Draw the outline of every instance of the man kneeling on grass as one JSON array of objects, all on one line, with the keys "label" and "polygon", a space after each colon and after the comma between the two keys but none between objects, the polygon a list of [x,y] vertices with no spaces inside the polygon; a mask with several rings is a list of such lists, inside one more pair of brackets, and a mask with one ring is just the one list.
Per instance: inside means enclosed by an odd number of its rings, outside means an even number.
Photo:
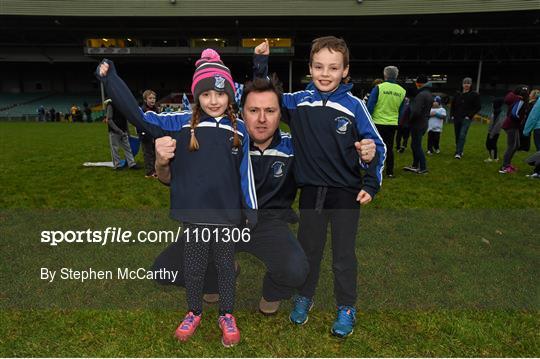
[{"label": "man kneeling on grass", "polygon": [[[304,283],[309,269],[307,259],[300,245],[287,224],[297,222],[297,217],[291,207],[296,195],[297,188],[293,173],[293,153],[291,136],[278,128],[281,116],[281,85],[275,76],[271,79],[265,78],[257,78],[245,85],[242,104],[244,120],[252,142],[250,153],[257,193],[257,199],[259,207],[257,225],[251,232],[251,238],[247,243],[242,241],[235,244],[235,251],[251,253],[262,261],[266,267],[259,309],[263,314],[270,315],[276,313],[282,300],[291,298],[296,288]],[[172,284],[184,286],[183,263],[184,242],[178,241],[165,249],[155,260],[153,270],[165,269],[178,271],[177,281],[157,280],[160,284]],[[174,158],[175,141],[168,137],[163,137],[156,140],[156,171],[160,180],[167,184],[170,180],[169,162]],[[213,264],[209,263],[206,274],[205,295],[204,299],[209,302],[217,301],[217,280],[217,275]],[[364,162],[370,162],[375,154],[375,145],[368,139],[357,146]]]}]

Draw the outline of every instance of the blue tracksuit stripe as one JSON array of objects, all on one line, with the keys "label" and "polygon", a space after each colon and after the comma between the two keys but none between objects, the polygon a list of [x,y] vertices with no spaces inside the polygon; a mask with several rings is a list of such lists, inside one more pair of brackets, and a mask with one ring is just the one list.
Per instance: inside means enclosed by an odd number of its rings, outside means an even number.
[{"label": "blue tracksuit stripe", "polygon": [[240,165],[241,185],[242,192],[246,203],[247,207],[251,209],[257,209],[257,203],[256,190],[250,156],[250,140],[247,132],[243,126],[239,126],[242,132],[246,131],[243,135],[244,135],[243,144],[243,157]]},{"label": "blue tracksuit stripe", "polygon": [[295,109],[297,108],[297,104],[300,104],[303,98],[306,97],[306,102],[309,102],[311,98],[309,96],[313,94],[313,91],[305,90],[301,90],[303,91],[299,91],[292,93],[285,93],[282,95],[283,105],[285,108],[290,109]]},{"label": "blue tracksuit stripe", "polygon": [[[359,104],[358,110],[356,114],[357,121],[356,122],[358,131],[361,135],[361,137],[373,139],[376,145],[378,156],[374,159],[376,162],[376,176],[380,187],[382,184],[382,180],[387,148],[383,141],[374,124],[367,108],[363,101],[349,93],[349,96],[356,100]],[[372,163],[367,167],[371,168],[374,164]],[[360,117],[364,120],[359,121]]]},{"label": "blue tracksuit stripe", "polygon": [[189,123],[192,115],[191,111],[174,112],[166,113],[157,113],[153,111],[149,111],[145,113],[141,110],[144,120],[154,125],[158,126],[164,130],[169,131],[178,131],[184,126]]}]

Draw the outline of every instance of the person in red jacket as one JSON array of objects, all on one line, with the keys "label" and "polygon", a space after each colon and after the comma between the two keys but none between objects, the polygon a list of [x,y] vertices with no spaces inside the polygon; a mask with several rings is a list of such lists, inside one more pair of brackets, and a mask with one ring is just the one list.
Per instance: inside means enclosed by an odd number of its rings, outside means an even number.
[{"label": "person in red jacket", "polygon": [[511,163],[512,158],[520,145],[520,132],[521,124],[524,120],[529,96],[529,90],[527,86],[523,85],[518,87],[513,91],[508,93],[505,97],[504,102],[508,107],[506,117],[503,123],[502,127],[505,131],[507,135],[507,148],[503,159],[503,163],[499,173],[504,174],[516,172],[517,169]]}]

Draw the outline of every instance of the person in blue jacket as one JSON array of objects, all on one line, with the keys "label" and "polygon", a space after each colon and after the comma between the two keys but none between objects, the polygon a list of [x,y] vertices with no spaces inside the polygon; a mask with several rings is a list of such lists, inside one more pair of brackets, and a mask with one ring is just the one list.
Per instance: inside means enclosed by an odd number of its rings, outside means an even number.
[{"label": "person in blue jacket", "polygon": [[530,178],[540,179],[540,100],[536,100],[531,110],[528,115],[527,119],[525,123],[523,133],[525,136],[529,136],[532,131],[534,131],[534,140],[537,153],[530,157],[533,159],[526,162],[535,166],[533,173],[526,176]]},{"label": "person in blue jacket", "polygon": [[135,99],[126,85],[117,74],[112,62],[106,59],[99,65],[96,76],[104,83],[106,91],[121,112],[137,127],[143,129],[155,138],[169,136],[177,142],[174,159],[170,164],[171,216],[183,223],[185,248],[184,267],[188,312],[174,334],[179,340],[185,341],[193,335],[202,318],[202,302],[204,279],[210,252],[217,271],[220,300],[218,324],[222,332],[222,343],[226,346],[232,346],[240,342],[240,332],[232,315],[235,295],[234,242],[229,240],[234,230],[245,223],[245,215],[250,225],[255,225],[256,219],[250,211],[258,208],[249,150],[250,140],[243,121],[237,118],[232,108],[235,96],[234,85],[230,71],[222,62],[218,53],[211,49],[205,49],[197,62],[191,89],[196,103],[192,111],[164,113],[158,114],[152,111],[144,112],[139,108]]},{"label": "person in blue jacket", "polygon": [[[307,256],[310,270],[305,283],[299,287],[289,319],[296,324],[301,325],[307,322],[320,272],[320,265],[325,245],[328,224],[331,223],[334,286],[337,308],[337,315],[331,329],[333,335],[344,338],[352,333],[356,319],[357,280],[356,238],[361,204],[368,204],[380,189],[386,152],[386,148],[372,121],[364,102],[351,94],[352,85],[347,83],[349,70],[349,52],[345,41],[332,36],[314,39],[311,50],[309,68],[312,79],[306,90],[282,95],[282,119],[290,126],[295,154],[295,178],[301,190],[299,203],[300,215],[298,238]],[[357,149],[364,138],[373,141],[376,149],[374,159],[368,164],[362,161]],[[268,68],[269,46],[266,42],[261,44],[255,60],[255,67]],[[268,71],[258,70],[263,73]]]}]

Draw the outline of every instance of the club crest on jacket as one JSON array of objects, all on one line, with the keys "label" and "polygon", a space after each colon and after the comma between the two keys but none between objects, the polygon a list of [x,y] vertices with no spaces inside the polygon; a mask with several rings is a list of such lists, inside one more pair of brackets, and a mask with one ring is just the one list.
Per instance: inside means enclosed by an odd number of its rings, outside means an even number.
[{"label": "club crest on jacket", "polygon": [[335,118],[336,126],[336,132],[339,134],[343,134],[347,133],[348,126],[352,123],[351,122],[348,118],[342,116],[340,117]]},{"label": "club crest on jacket", "polygon": [[280,161],[277,161],[273,163],[271,167],[273,172],[273,176],[276,178],[283,176],[284,172],[283,170],[285,165],[284,163]]}]

